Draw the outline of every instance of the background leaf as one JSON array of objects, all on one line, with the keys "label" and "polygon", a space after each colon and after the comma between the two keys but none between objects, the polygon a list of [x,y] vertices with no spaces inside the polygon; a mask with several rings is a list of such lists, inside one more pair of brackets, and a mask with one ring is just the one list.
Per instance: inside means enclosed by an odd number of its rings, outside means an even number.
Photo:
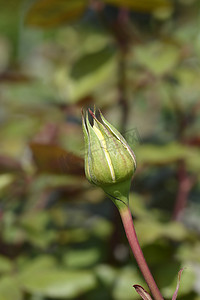
[{"label": "background leaf", "polygon": [[26,14],[25,19],[25,23],[29,25],[38,27],[47,28],[56,26],[61,25],[78,18],[83,14],[87,6],[88,2],[87,0],[66,0],[68,1],[60,0],[52,0],[48,1],[44,0],[35,0],[30,6]]},{"label": "background leaf", "polygon": [[5,277],[0,280],[0,299],[5,300],[11,300],[15,299],[17,300],[21,300],[23,299],[23,295],[21,290],[20,289],[19,285],[17,283],[13,278],[8,276],[9,277]]},{"label": "background leaf", "polygon": [[107,3],[119,6],[124,7],[131,9],[135,11],[144,12],[152,12],[162,8],[163,9],[169,10],[171,12],[173,5],[172,7],[172,2],[169,0],[150,0],[152,1],[144,0],[139,1],[135,0],[124,0],[126,1],[120,0],[103,0]]},{"label": "background leaf", "polygon": [[74,298],[79,295],[95,287],[96,284],[94,276],[88,271],[82,271],[84,272],[78,271],[64,271],[51,269],[53,270],[46,270],[48,271],[43,270],[38,273],[34,272],[34,274],[29,274],[25,279],[23,276],[23,280],[22,284],[24,289],[28,292],[33,294],[37,294],[48,297],[53,298],[57,297],[58,298]]},{"label": "background leaf", "polygon": [[33,157],[38,168],[40,172],[55,173],[62,174],[83,175],[83,159],[71,153],[69,153],[65,150],[55,145],[51,145],[32,143],[30,147],[33,153]]}]

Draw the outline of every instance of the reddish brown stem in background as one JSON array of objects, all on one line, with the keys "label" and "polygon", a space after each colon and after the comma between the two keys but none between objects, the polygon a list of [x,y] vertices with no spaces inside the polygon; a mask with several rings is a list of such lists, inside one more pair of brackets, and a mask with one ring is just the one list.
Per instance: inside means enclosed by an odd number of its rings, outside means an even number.
[{"label": "reddish brown stem in background", "polygon": [[128,115],[129,109],[128,100],[126,97],[126,77],[125,73],[126,67],[126,53],[125,53],[122,51],[121,50],[119,61],[119,82],[118,82],[119,104],[121,107],[122,112],[121,123],[120,121],[121,127],[121,131],[124,132],[125,132],[128,119]]},{"label": "reddish brown stem in background", "polygon": [[189,193],[194,183],[194,178],[191,178],[187,173],[185,164],[186,163],[182,160],[179,161],[178,172],[178,179],[179,185],[178,189],[177,196],[173,213],[172,218],[174,220],[178,220],[181,214],[186,206]]},{"label": "reddish brown stem in background", "polygon": [[159,290],[151,273],[147,264],[140,246],[138,241],[133,222],[131,213],[129,208],[127,207],[125,208],[120,210],[120,213],[124,227],[126,234],[128,240],[133,253],[139,267],[143,275],[145,280],[148,285],[151,292],[155,300],[164,300]]},{"label": "reddish brown stem in background", "polygon": [[120,125],[122,133],[123,132],[125,132],[128,120],[129,108],[129,104],[128,99],[126,94],[127,88],[127,80],[126,75],[127,65],[126,67],[127,61],[127,55],[129,52],[130,46],[132,39],[132,35],[130,31],[130,27],[129,14],[128,10],[124,9],[121,8],[117,19],[114,23],[112,29],[113,27],[113,35],[115,39],[119,51],[118,70],[118,89],[119,97],[118,102],[121,108],[122,115]]},{"label": "reddish brown stem in background", "polygon": [[104,6],[101,1],[95,0],[91,0],[91,7],[96,11],[101,22],[105,28],[109,31],[110,35],[114,38],[117,48],[119,52],[118,69],[118,95],[119,93],[118,99],[118,103],[121,108],[122,115],[120,122],[121,132],[125,132],[128,119],[129,107],[128,100],[126,94],[126,61],[126,57],[130,47],[131,42],[135,39],[133,37],[132,27],[130,26],[131,22],[129,20],[129,14],[128,10],[120,8],[119,13],[118,18],[117,18],[111,22],[107,17],[104,11]]}]

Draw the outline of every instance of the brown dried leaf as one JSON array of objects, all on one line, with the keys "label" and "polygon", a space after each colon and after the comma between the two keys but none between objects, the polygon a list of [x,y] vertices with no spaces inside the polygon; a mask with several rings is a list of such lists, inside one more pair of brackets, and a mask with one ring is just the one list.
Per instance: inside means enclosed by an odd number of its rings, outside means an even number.
[{"label": "brown dried leaf", "polygon": [[84,164],[83,159],[55,145],[47,144],[31,143],[30,146],[36,166],[38,167],[39,172],[45,173],[62,174],[80,175],[84,175]]},{"label": "brown dried leaf", "polygon": [[56,144],[58,139],[59,128],[58,124],[51,122],[49,122],[45,124],[35,136],[32,141],[33,143],[42,144],[48,144],[46,145],[52,144]]},{"label": "brown dried leaf", "polygon": [[19,172],[22,171],[22,167],[20,163],[16,160],[14,158],[3,155],[0,155],[0,174],[5,173]]},{"label": "brown dried leaf", "polygon": [[0,74],[0,83],[18,84],[21,83],[27,83],[32,81],[32,78],[27,75],[20,72],[14,71],[6,71],[1,73]]},{"label": "brown dried leaf", "polygon": [[29,25],[44,28],[48,28],[57,26],[73,20],[81,16],[84,12],[88,4],[88,0],[35,0],[27,12],[25,19],[25,23]]},{"label": "brown dried leaf", "polygon": [[143,287],[139,285],[133,285],[133,286],[138,294],[140,295],[143,300],[152,300],[152,299],[151,297]]}]

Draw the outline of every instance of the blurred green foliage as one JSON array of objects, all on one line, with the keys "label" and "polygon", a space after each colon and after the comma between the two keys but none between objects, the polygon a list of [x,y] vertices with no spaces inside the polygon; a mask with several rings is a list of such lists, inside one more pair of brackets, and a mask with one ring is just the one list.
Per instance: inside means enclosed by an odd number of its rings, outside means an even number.
[{"label": "blurred green foliage", "polygon": [[83,167],[84,149],[80,113],[81,107],[96,104],[106,116],[124,135],[136,154],[138,166],[133,182],[130,198],[130,205],[139,239],[147,261],[165,299],[171,299],[176,286],[178,271],[184,267],[178,298],[182,300],[200,300],[200,200],[199,176],[200,172],[200,118],[199,85],[200,69],[200,41],[199,37],[200,5],[199,0],[131,0],[93,1],[79,0],[1,1],[0,20],[0,231],[0,300],[57,300],[61,299],[90,300],[94,299],[117,300],[140,299],[131,285],[140,284],[147,288],[131,254],[117,210],[99,189],[92,187],[85,179]]}]

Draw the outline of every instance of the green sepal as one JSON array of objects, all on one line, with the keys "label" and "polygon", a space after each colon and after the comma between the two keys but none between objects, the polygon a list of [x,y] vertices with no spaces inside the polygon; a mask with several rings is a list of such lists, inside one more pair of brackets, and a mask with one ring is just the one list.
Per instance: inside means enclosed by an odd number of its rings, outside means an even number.
[{"label": "green sepal", "polygon": [[104,191],[107,195],[114,203],[119,210],[125,209],[125,208],[129,207],[129,193],[131,182],[131,180],[130,179],[125,181],[116,183],[108,186],[104,186],[102,187]]}]

